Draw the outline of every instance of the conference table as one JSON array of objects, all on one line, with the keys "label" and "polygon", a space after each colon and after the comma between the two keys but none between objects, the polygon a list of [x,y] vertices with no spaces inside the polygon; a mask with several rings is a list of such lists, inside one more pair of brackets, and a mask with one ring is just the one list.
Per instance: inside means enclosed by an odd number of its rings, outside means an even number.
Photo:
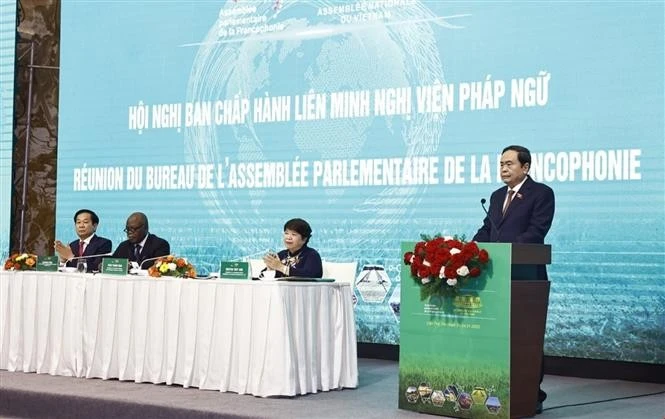
[{"label": "conference table", "polygon": [[338,283],[185,279],[54,272],[2,271],[0,275],[0,369],[78,377],[129,380],[136,382],[162,383],[259,396],[292,396],[344,388],[356,388],[358,384],[357,354],[352,292],[349,283]]}]

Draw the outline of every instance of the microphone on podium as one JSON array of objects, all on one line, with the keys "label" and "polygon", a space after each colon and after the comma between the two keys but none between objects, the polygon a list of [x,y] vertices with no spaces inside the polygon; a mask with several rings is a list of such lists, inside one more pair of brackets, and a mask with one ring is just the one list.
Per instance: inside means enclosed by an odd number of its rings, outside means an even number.
[{"label": "microphone on podium", "polygon": [[485,206],[485,205],[487,201],[484,197],[480,201],[482,207],[489,221],[492,228],[496,233],[496,238],[495,242],[499,240],[500,231],[490,216],[488,211]]},{"label": "microphone on podium", "polygon": [[488,211],[485,206],[485,205],[487,201],[485,198],[481,198],[480,202],[483,209],[487,216],[489,217]]}]

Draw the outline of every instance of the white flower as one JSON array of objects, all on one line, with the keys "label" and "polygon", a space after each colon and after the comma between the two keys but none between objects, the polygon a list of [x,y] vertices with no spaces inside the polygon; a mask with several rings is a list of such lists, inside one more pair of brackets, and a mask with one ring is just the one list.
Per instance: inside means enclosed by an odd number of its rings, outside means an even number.
[{"label": "white flower", "polygon": [[413,263],[415,259],[415,254],[412,254],[409,260],[409,264],[413,264]]},{"label": "white flower", "polygon": [[452,236],[443,236],[443,239],[447,241],[452,240],[454,240],[454,237]]},{"label": "white flower", "polygon": [[422,284],[427,284],[431,281],[429,277],[425,277],[421,279]]},{"label": "white flower", "polygon": [[452,248],[450,251],[450,254],[453,255],[460,253],[461,253],[461,250],[456,248]]},{"label": "white flower", "polygon": [[464,277],[468,275],[469,274],[469,270],[467,266],[465,265],[464,265],[456,270],[457,275]]},{"label": "white flower", "polygon": [[447,281],[446,281],[449,286],[455,286],[457,283],[457,279],[447,279]]},{"label": "white flower", "polygon": [[439,274],[439,278],[444,278],[445,276],[445,266],[441,266],[443,267],[441,268]]},{"label": "white flower", "polygon": [[28,258],[28,254],[26,253],[24,253],[20,255],[15,259],[17,262]]},{"label": "white flower", "polygon": [[431,263],[429,261],[425,260],[424,260],[422,264],[427,267],[430,267],[431,265]]},{"label": "white flower", "polygon": [[175,271],[177,267],[177,265],[175,263],[171,262],[172,263],[168,263],[168,269],[171,271]]}]

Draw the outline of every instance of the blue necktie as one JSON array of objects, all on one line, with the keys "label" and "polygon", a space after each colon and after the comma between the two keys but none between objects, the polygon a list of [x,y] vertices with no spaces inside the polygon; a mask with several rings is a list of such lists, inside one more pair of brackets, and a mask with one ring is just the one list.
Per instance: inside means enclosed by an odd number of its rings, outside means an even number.
[{"label": "blue necktie", "polygon": [[140,259],[141,247],[139,244],[135,244],[134,247],[134,260],[138,262]]}]

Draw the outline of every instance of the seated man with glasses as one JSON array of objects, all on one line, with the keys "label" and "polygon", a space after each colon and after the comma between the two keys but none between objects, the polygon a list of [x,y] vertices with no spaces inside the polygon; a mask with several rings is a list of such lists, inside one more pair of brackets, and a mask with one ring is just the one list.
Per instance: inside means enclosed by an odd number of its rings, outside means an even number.
[{"label": "seated man with glasses", "polygon": [[112,257],[121,258],[125,258],[138,264],[141,269],[146,269],[152,265],[152,261],[147,260],[171,254],[170,253],[170,246],[167,241],[153,234],[149,233],[149,229],[148,219],[146,215],[140,212],[134,212],[127,218],[125,230],[128,239],[120,243]]}]

